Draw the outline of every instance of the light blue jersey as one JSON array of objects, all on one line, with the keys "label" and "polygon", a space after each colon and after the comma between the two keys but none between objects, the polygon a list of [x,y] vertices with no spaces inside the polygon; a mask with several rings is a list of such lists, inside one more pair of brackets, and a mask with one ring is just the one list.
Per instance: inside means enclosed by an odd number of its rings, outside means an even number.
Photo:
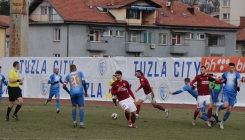
[{"label": "light blue jersey", "polygon": [[238,81],[242,80],[241,79],[240,74],[237,72],[232,73],[228,72],[225,72],[222,76],[222,78],[226,79],[226,83],[223,90],[225,90],[223,91],[231,95],[232,96],[236,96],[237,94],[237,85]]},{"label": "light blue jersey", "polygon": [[192,90],[190,84],[186,84],[183,88],[177,91],[176,91],[173,93],[171,94],[175,95],[180,93],[186,91],[189,93],[197,100],[198,94],[198,92],[194,90]]},{"label": "light blue jersey", "polygon": [[51,83],[50,90],[50,94],[53,94],[54,96],[54,93],[56,97],[59,96],[60,90],[60,83],[62,83],[63,85],[62,76],[58,74],[59,75],[53,74],[52,74],[49,79],[48,82],[50,85]]},{"label": "light blue jersey", "polygon": [[4,75],[0,74],[0,94],[4,93],[3,92],[3,83],[6,87],[8,84],[8,83],[5,78]]}]

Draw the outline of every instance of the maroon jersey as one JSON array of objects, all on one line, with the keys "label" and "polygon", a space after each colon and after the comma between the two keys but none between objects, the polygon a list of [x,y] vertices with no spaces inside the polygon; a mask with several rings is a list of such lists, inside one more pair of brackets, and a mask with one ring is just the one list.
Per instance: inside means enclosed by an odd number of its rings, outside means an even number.
[{"label": "maroon jersey", "polygon": [[[135,98],[135,97],[133,93],[130,88],[129,83],[125,80],[121,80],[123,81],[116,80],[118,81],[113,82],[111,90],[111,92],[113,95],[117,95],[118,100],[120,101],[128,98],[131,96],[134,100]],[[118,91],[119,86],[120,87],[122,87],[121,91]],[[128,93],[129,91],[129,94]],[[130,94],[130,96],[129,95]]]},{"label": "maroon jersey", "polygon": [[144,91],[146,95],[152,92],[152,88],[151,88],[149,83],[147,79],[142,75],[139,79],[140,80],[140,84],[141,84],[139,88],[138,87],[138,91],[139,89],[143,88]]},{"label": "maroon jersey", "polygon": [[197,88],[199,97],[200,96],[206,95],[210,95],[209,81],[211,80],[208,80],[212,77],[206,74],[204,75],[199,74],[201,75],[198,75],[194,78],[190,84],[190,86],[193,86],[194,83],[197,82]]}]

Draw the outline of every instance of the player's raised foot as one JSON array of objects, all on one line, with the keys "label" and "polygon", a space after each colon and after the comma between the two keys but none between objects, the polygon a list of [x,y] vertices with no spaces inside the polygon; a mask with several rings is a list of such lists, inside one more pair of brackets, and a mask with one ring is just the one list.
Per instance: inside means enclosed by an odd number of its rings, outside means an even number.
[{"label": "player's raised foot", "polygon": [[48,102],[48,100],[45,100],[44,105],[46,106]]},{"label": "player's raised foot", "polygon": [[224,126],[223,122],[220,122],[220,129],[224,129],[224,127],[223,124]]},{"label": "player's raised foot", "polygon": [[132,124],[132,128],[137,128],[137,125],[136,124]]},{"label": "player's raised foot", "polygon": [[12,118],[13,118],[17,121],[19,121],[18,116],[19,115],[13,115]]},{"label": "player's raised foot", "polygon": [[211,121],[206,121],[206,122],[208,126],[208,127],[212,127],[211,123],[209,122]]},{"label": "player's raised foot", "polygon": [[9,120],[9,116],[6,116],[5,121],[8,122]]},{"label": "player's raised foot", "polygon": [[166,118],[170,117],[169,116],[169,110],[167,109],[166,108],[164,112],[166,113]]},{"label": "player's raised foot", "polygon": [[132,127],[132,123],[130,119],[128,122],[128,125],[131,129]]},{"label": "player's raised foot", "polygon": [[192,125],[195,126],[196,124],[196,120],[192,120]]},{"label": "player's raised foot", "polygon": [[60,109],[57,109],[56,113],[58,114],[60,111]]},{"label": "player's raised foot", "polygon": [[219,106],[218,108],[217,106],[215,115],[218,117],[219,113]]}]

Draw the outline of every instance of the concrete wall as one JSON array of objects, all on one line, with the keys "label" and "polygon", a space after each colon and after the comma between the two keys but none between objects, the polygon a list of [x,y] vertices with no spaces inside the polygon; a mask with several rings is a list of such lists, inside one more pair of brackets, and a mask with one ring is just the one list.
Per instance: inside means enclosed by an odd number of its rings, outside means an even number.
[{"label": "concrete wall", "polygon": [[0,57],[4,57],[5,56],[5,52],[6,40],[5,28],[0,28]]},{"label": "concrete wall", "polygon": [[[236,55],[236,32],[230,32],[207,30],[199,30],[197,29],[188,31],[194,34],[194,39],[188,40],[189,44],[189,48],[188,53],[182,55],[170,53],[171,41],[172,36],[171,33],[171,29],[150,28],[149,26],[146,31],[152,33],[152,44],[156,44],[156,49],[151,49],[149,44],[145,45],[145,52],[142,53],[142,56],[159,57],[172,57],[176,56],[197,57],[209,55],[205,53],[207,42],[206,44],[206,40],[197,40],[197,34],[213,33],[218,34],[225,34],[225,56],[232,56]],[[72,24],[74,25],[69,25],[69,56],[78,57],[86,57],[94,55],[105,56],[121,56],[134,57],[136,53],[127,53],[125,50],[126,47],[125,42],[125,38],[128,38],[128,34],[124,37],[116,37],[116,30],[125,30],[125,27],[112,27],[108,26],[109,29],[112,30],[112,36],[101,36],[99,40],[107,40],[108,42],[107,50],[102,52],[97,52],[87,51],[86,46],[89,39],[89,28],[85,25],[76,25]],[[47,25],[30,25],[29,32],[29,46],[30,56],[47,57],[52,57],[54,53],[58,53],[62,56],[65,57],[67,53],[67,25],[54,25],[51,24]],[[61,28],[61,38],[60,42],[53,42],[53,28]],[[159,45],[159,33],[167,34],[167,45]],[[138,43],[140,37],[142,43],[143,39],[143,32],[138,33]],[[182,39],[186,41],[183,34]]]}]

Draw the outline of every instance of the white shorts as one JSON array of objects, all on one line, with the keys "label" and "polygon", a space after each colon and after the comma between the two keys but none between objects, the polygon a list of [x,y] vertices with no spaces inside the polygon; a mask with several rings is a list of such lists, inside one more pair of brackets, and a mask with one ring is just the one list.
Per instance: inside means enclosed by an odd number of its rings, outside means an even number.
[{"label": "white shorts", "polygon": [[146,101],[147,99],[152,103],[156,103],[155,96],[153,92],[150,93],[146,95],[147,94],[145,94],[140,97],[141,100]]},{"label": "white shorts", "polygon": [[204,107],[204,102],[206,102],[206,106],[207,105],[211,103],[211,96],[209,95],[205,95],[203,96],[198,96],[197,99],[197,108],[201,108]]},{"label": "white shorts", "polygon": [[131,113],[132,112],[135,112],[137,109],[132,99],[130,98],[126,98],[128,99],[125,99],[119,102],[119,104],[122,108],[124,110],[129,109]]}]

